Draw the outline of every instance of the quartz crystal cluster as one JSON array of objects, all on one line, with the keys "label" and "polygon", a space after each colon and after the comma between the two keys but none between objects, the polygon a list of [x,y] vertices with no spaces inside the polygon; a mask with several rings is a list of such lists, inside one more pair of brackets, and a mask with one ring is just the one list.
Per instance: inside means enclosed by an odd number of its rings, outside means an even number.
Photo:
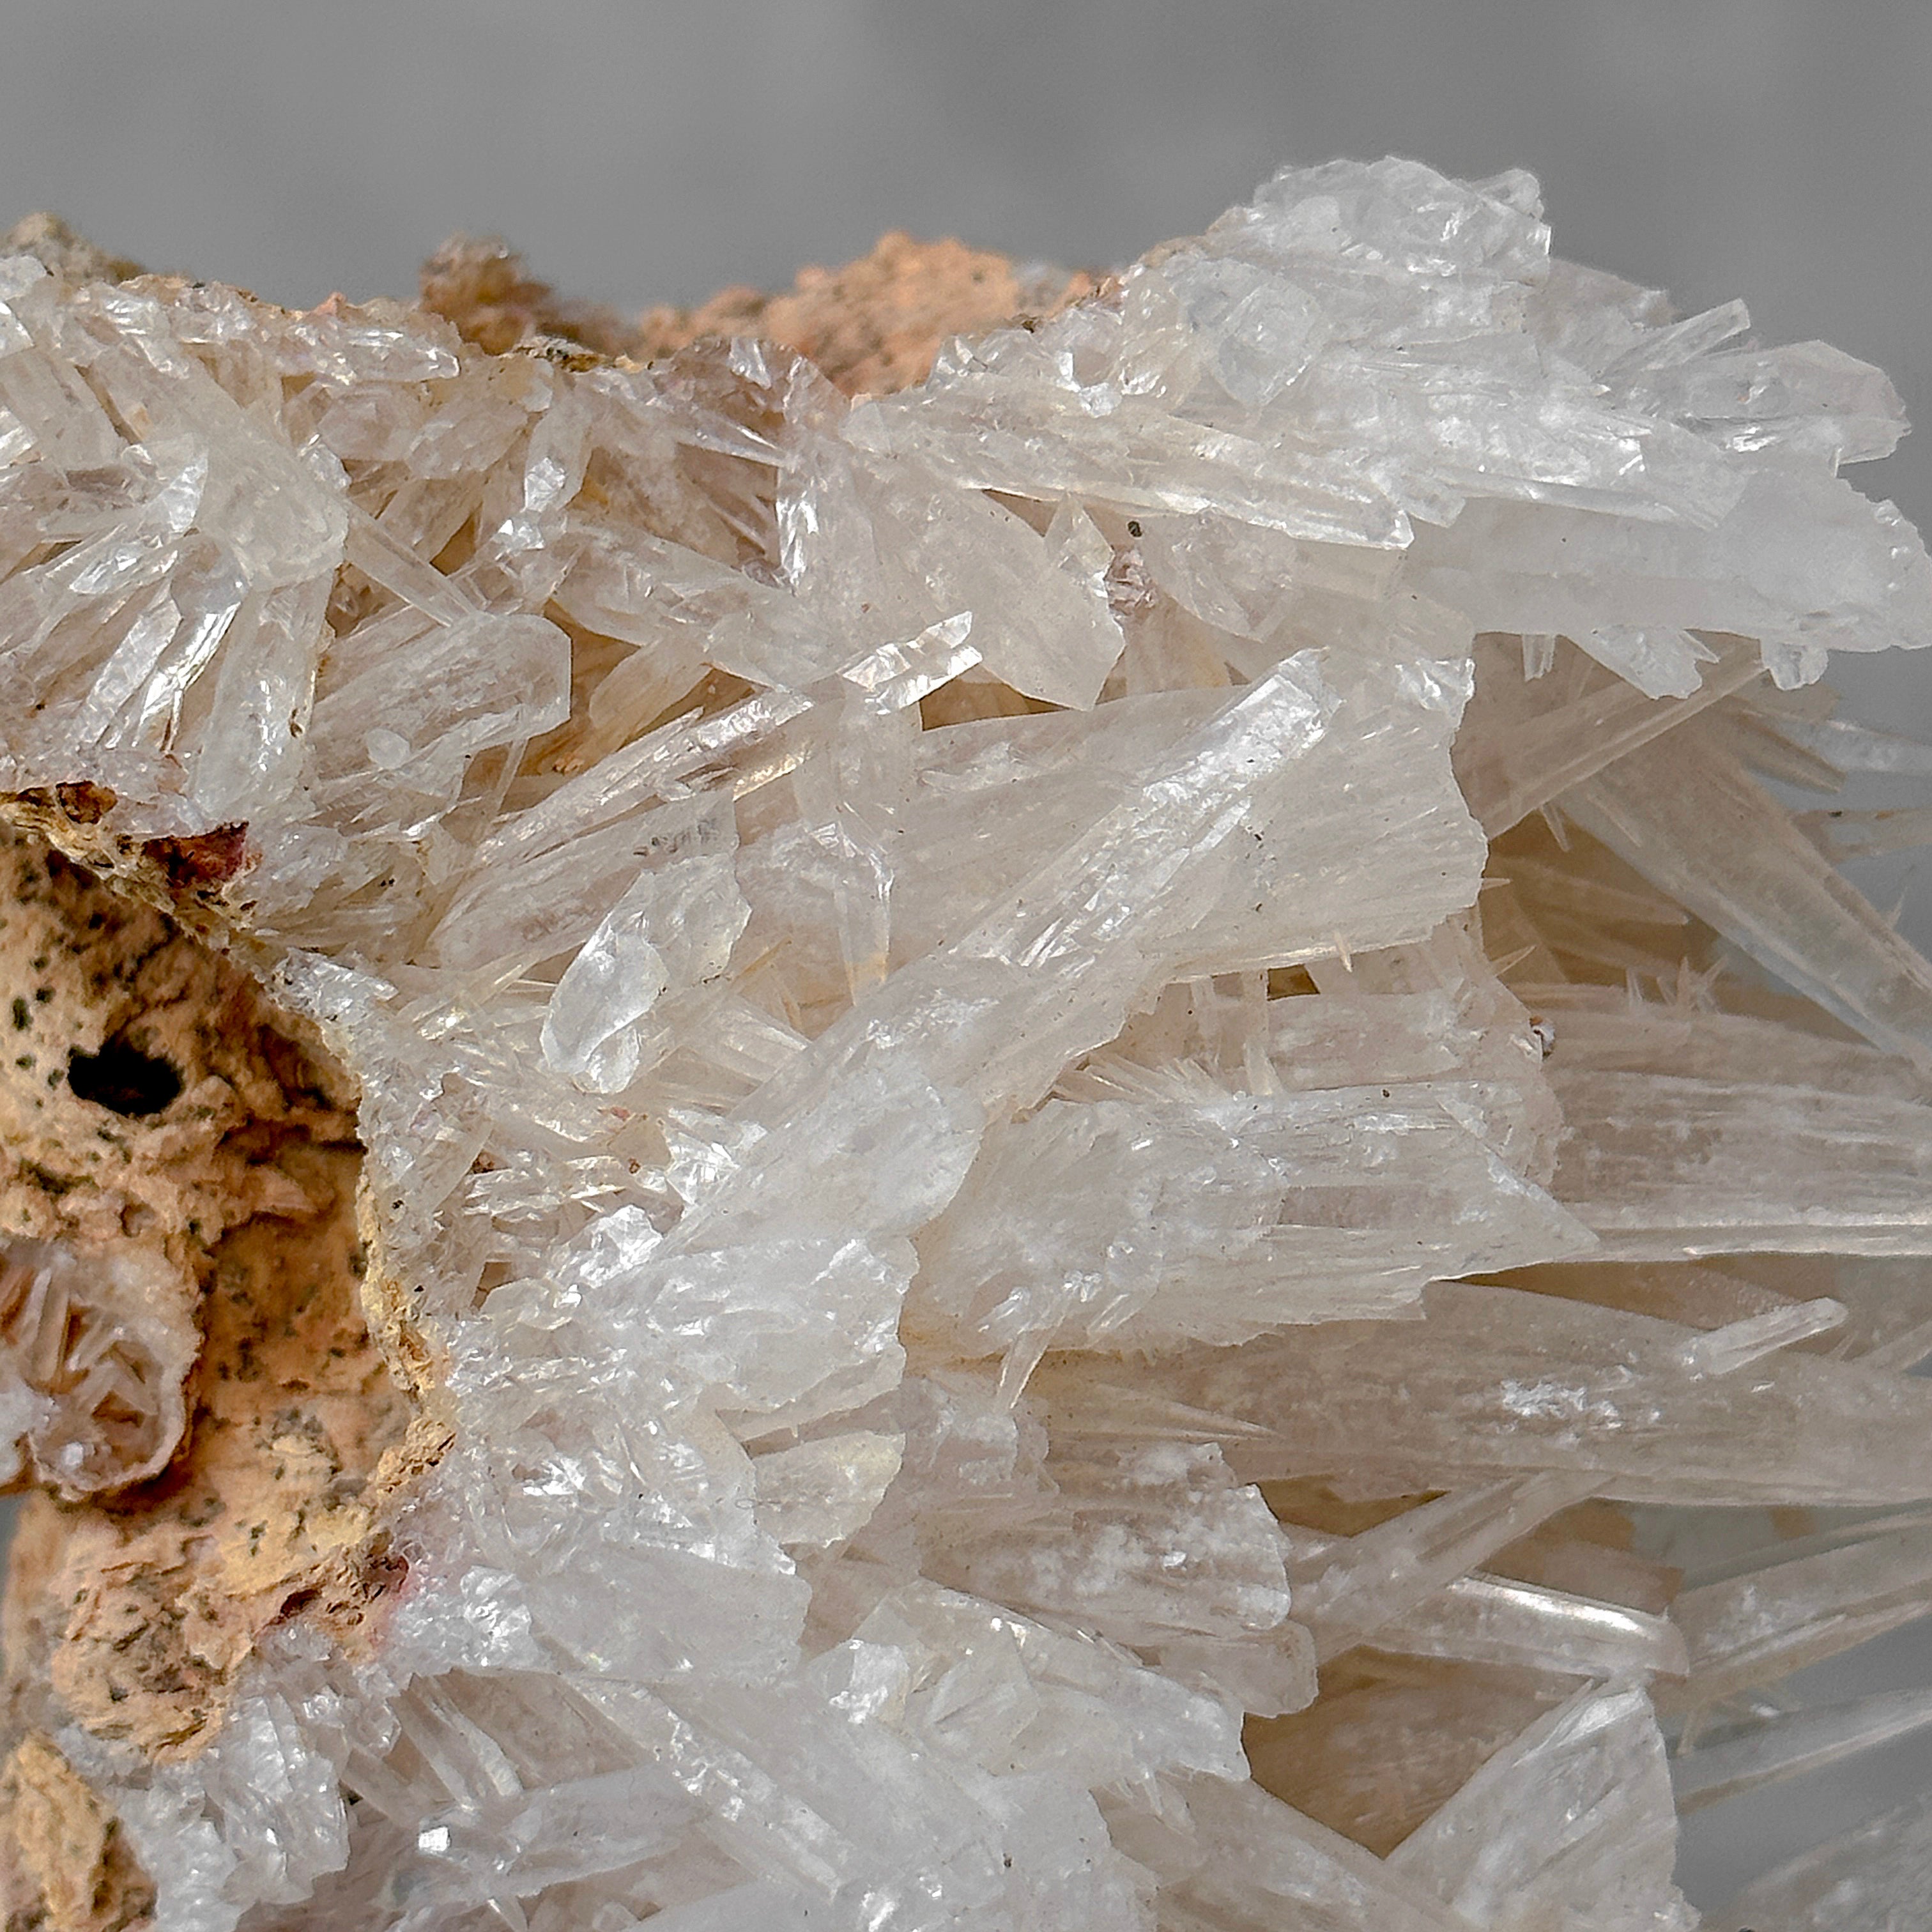
[{"label": "quartz crystal cluster", "polygon": [[[961,334],[920,346],[914,244],[782,297],[617,326],[573,319],[488,248],[439,257],[428,302],[280,310],[220,286],[137,275],[43,225],[0,265],[0,1462],[28,1498],[8,1586],[0,1898],[10,1927],[314,1932],[1690,1932],[1700,1917],[1672,1884],[1677,1816],[1932,1720],[1932,1687],[1820,1706],[1775,1688],[1786,1675],[1932,1610],[1932,971],[1840,866],[1932,835],[1932,748],[1835,716],[1827,655],[1932,644],[1932,565],[1912,531],[1838,476],[1902,431],[1886,380],[1822,344],[1762,347],[1736,303],[1680,320],[1658,295],[1553,257],[1528,177],[1466,184],[1400,160],[1284,172],[1209,228],[1095,284],[952,251]],[[1922,1803],[1768,1875],[1712,1928],[1814,1932],[1916,1923],[1932,1880],[1932,1812]],[[837,347],[839,302],[878,300],[888,314]]]}]

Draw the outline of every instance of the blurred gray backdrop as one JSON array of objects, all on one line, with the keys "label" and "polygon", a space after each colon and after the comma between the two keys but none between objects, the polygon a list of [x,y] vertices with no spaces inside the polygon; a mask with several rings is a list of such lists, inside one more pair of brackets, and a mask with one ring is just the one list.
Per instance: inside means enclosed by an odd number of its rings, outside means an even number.
[{"label": "blurred gray backdrop", "polygon": [[[504,233],[562,288],[631,309],[736,283],[782,286],[800,264],[845,260],[893,226],[1078,264],[1108,265],[1202,224],[1280,163],[1400,151],[1465,176],[1526,165],[1540,176],[1560,252],[1670,290],[1686,311],[1742,295],[1768,340],[1822,337],[1885,367],[1932,430],[1932,0],[8,0],[0,11],[0,220],[50,207],[100,243],[149,264],[239,283],[284,302],[411,292],[419,258],[451,231]],[[1932,1750],[1910,1743],[1692,1820],[1682,1874],[1694,1898],[1712,1904],[1757,1868],[1932,1780]],[[1852,664],[1839,679],[1861,712],[1898,728],[1932,731],[1932,662]],[[1923,1625],[1824,1672],[1837,1695],[1932,1674]],[[1932,523],[1932,440],[1853,477]],[[1932,928],[1922,892],[1906,914],[1922,938]],[[1904,862],[1884,872],[1888,897],[1913,882]]]}]

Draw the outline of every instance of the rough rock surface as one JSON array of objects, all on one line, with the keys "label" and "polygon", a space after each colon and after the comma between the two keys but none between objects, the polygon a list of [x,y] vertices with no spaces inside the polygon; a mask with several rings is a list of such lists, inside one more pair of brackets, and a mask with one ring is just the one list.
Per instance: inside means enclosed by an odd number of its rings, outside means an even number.
[{"label": "rough rock surface", "polygon": [[850,394],[890,393],[923,382],[942,344],[950,337],[978,334],[1030,316],[1040,319],[1095,291],[1100,278],[1041,269],[1026,274],[1006,258],[949,239],[925,244],[896,231],[883,236],[869,254],[839,269],[804,268],[791,290],[774,296],[743,287],[724,290],[693,310],[655,307],[640,318],[635,352],[656,360],[706,336],[750,336],[796,350],[812,360],[841,390]]},{"label": "rough rock surface", "polygon": [[154,1892],[130,1854],[117,1821],[46,1738],[31,1734],[16,1747],[0,1776],[5,1807],[0,1823],[7,1842],[0,1854],[0,1908],[9,1927],[43,1924],[58,1932],[124,1932],[151,1922]]},{"label": "rough rock surface", "polygon": [[494,354],[526,343],[568,359],[573,350],[656,362],[706,338],[757,339],[802,353],[846,394],[890,393],[922,382],[948,338],[1044,319],[1097,290],[1103,278],[1090,273],[1020,268],[1005,256],[948,239],[924,243],[897,231],[883,236],[869,254],[839,268],[805,268],[790,290],[775,295],[742,286],[726,289],[692,309],[658,304],[628,325],[611,310],[563,299],[530,274],[519,256],[500,242],[454,238],[424,266],[420,292],[425,308],[454,323],[466,340]]}]

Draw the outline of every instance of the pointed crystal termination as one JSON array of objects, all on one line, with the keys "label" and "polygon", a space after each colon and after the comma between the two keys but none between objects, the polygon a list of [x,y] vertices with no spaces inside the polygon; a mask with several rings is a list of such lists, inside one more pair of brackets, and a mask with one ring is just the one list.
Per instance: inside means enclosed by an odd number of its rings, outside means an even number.
[{"label": "pointed crystal termination", "polygon": [[[1932,748],[1832,716],[1828,653],[1932,644],[1932,564],[1914,533],[1841,474],[1904,428],[1885,378],[1823,345],[1762,346],[1738,303],[1679,319],[1660,296],[1556,258],[1527,176],[1467,184],[1395,160],[1283,171],[1206,230],[1100,279],[892,236],[862,263],[632,323],[558,299],[500,244],[454,242],[427,268],[422,300],[282,310],[212,284],[142,276],[43,219],[15,231],[0,274],[0,1474],[34,1486],[10,1570],[0,1747],[0,1911],[12,1922],[190,1932],[1691,1932],[1674,1872],[1678,1814],[1804,1774],[1928,1722],[1925,1685],[1808,1709],[1782,1681],[1932,1606],[1932,969],[1839,868],[1932,831]],[[1844,1932],[1919,1907],[1929,1840],[1916,1804],[1767,1874],[1730,1922]]]}]

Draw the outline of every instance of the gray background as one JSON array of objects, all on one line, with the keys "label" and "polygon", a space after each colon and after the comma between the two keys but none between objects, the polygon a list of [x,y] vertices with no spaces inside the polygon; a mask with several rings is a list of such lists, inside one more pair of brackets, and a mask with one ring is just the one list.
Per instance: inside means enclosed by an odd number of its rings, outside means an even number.
[{"label": "gray background", "polygon": [[[1463,175],[1526,165],[1540,176],[1560,251],[1672,291],[1686,311],[1742,294],[1769,340],[1823,337],[1888,369],[1917,416],[1932,411],[1932,0],[6,0],[0,42],[0,218],[52,207],[103,244],[151,264],[240,283],[283,302],[410,292],[419,257],[452,230],[504,232],[560,286],[632,308],[737,282],[782,285],[801,263],[847,260],[890,226],[1078,263],[1108,264],[1202,224],[1280,162],[1401,151]],[[1693,1896],[1711,1904],[1762,1865],[1932,1780],[1932,1752],[1910,1744],[1694,1820],[1684,1865]],[[1932,729],[1932,665],[1857,664],[1840,679],[1866,716]],[[1901,1684],[1928,1669],[1922,1626],[1829,1670],[1837,1689]],[[1932,443],[1856,473],[1862,486],[1932,521]],[[1932,924],[1918,893],[1906,916],[1922,935]]]}]

